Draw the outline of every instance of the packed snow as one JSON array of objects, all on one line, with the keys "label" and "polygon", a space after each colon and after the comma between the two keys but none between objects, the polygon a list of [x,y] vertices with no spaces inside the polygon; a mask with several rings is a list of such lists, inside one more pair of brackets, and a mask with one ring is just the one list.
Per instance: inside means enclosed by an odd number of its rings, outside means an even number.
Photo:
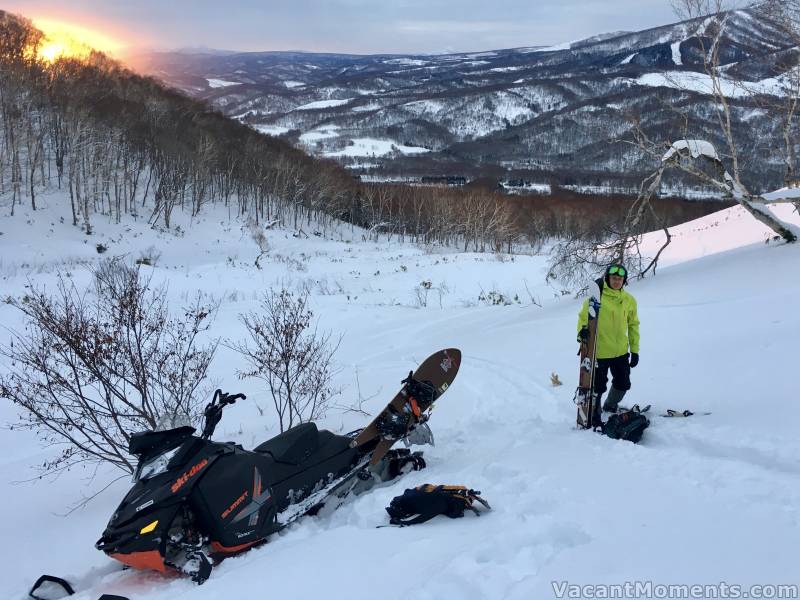
[{"label": "packed snow", "polygon": [[312,102],[298,106],[294,110],[298,111],[313,110],[342,106],[352,101],[352,99],[330,99],[326,100],[321,100]]},{"label": "packed snow", "polygon": [[283,126],[267,124],[257,124],[252,126],[253,128],[262,133],[274,136],[279,136],[290,131],[290,128]]},{"label": "packed snow", "polygon": [[351,112],[365,112],[382,109],[382,106],[377,103],[368,103],[368,104],[357,106],[351,108]]},{"label": "packed snow", "polygon": [[412,113],[419,116],[424,115],[434,115],[447,108],[447,104],[441,101],[425,99],[408,102],[403,104],[402,107]]},{"label": "packed snow", "polygon": [[787,188],[785,187],[762,195],[767,201],[773,201],[781,199],[791,199],[795,201],[800,201],[800,187]]},{"label": "packed snow", "polygon": [[388,59],[383,61],[384,64],[396,65],[411,66],[423,66],[429,64],[429,61],[425,60],[405,58],[395,58],[393,59]]},{"label": "packed snow", "polygon": [[208,82],[209,87],[214,88],[222,88],[234,86],[241,85],[241,82],[236,82],[223,80],[219,79],[210,78],[205,80]]},{"label": "packed snow", "polygon": [[720,160],[716,150],[712,143],[704,140],[677,140],[672,145],[662,158],[662,162],[665,162],[671,158],[682,150],[688,150],[693,158],[697,158],[703,156],[716,161]]},{"label": "packed snow", "polygon": [[404,154],[420,154],[430,152],[428,148],[409,146],[397,143],[391,140],[371,138],[355,138],[349,141],[353,143],[340,150],[326,152],[325,155],[331,157],[353,156],[353,157],[376,156],[382,156],[397,152]]},{"label": "packed snow", "polygon": [[304,143],[311,144],[326,139],[334,138],[338,136],[338,131],[340,127],[336,125],[328,125],[328,126],[317,128],[302,134],[299,139]]},{"label": "packed snow", "polygon": [[[4,514],[0,599],[22,600],[35,577],[44,572],[65,577],[77,586],[76,600],[96,600],[101,593],[121,594],[135,600],[212,600],[238,597],[364,599],[551,599],[566,585],[728,585],[799,585],[796,552],[800,531],[800,442],[796,426],[796,334],[800,329],[800,244],[767,243],[771,232],[737,207],[672,228],[673,242],[663,254],[657,276],[629,283],[638,301],[642,336],[641,358],[626,403],[653,404],[651,425],[638,446],[575,429],[576,318],[580,302],[547,278],[546,256],[477,254],[450,248],[422,248],[396,240],[365,241],[365,232],[344,225],[327,239],[280,227],[266,232],[271,249],[261,271],[252,266],[258,251],[244,224],[222,210],[208,210],[192,221],[177,218],[183,235],[152,229],[144,222],[98,220],[90,238],[72,226],[68,198],[49,197],[35,213],[18,206],[15,218],[2,206],[0,274],[4,295],[24,295],[30,283],[51,288],[60,269],[79,286],[89,285],[88,266],[98,263],[97,242],[131,261],[152,246],[161,257],[146,273],[169,284],[169,302],[177,311],[198,291],[222,302],[210,335],[236,339],[244,333],[236,315],[256,309],[260,293],[274,285],[309,289],[319,329],[344,335],[336,359],[342,369],[335,382],[346,389],[336,403],[345,408],[365,399],[363,408],[373,414],[394,394],[406,372],[436,349],[458,346],[465,355],[458,378],[437,405],[431,420],[437,445],[423,448],[429,466],[347,502],[331,516],[305,519],[257,549],[224,561],[201,588],[181,577],[123,570],[92,546],[131,482],[125,476],[80,509],[69,508],[103,488],[117,476],[106,468],[77,470],[38,480],[34,468],[53,454],[27,432],[0,430],[0,505]],[[427,482],[461,484],[480,490],[494,509],[480,517],[444,518],[408,528],[376,528],[388,522],[384,507],[406,488]],[[267,392],[258,382],[236,377],[242,361],[221,347],[211,377],[229,392],[246,392],[248,399],[228,408],[215,436],[252,447],[278,432]],[[340,433],[362,426],[367,418],[342,408],[330,411],[321,424]],[[712,412],[707,416],[665,420],[656,415],[668,408]],[[0,319],[5,327],[20,331],[24,325],[12,307],[1,303]],[[664,234],[654,231],[644,243],[649,252],[656,251]],[[16,408],[0,403],[0,421],[13,422]],[[800,223],[789,205],[773,208],[782,217]],[[491,290],[510,303],[496,306],[485,299]],[[551,386],[553,372],[565,385]]]},{"label": "packed snow", "polygon": [[522,48],[518,49],[519,52],[524,53],[552,52],[560,51],[569,50],[574,42],[565,42],[560,44],[549,46]]},{"label": "packed snow", "polygon": [[671,48],[672,58],[674,65],[679,66],[683,65],[682,57],[680,47],[682,41],[678,41],[671,44]]},{"label": "packed snow", "polygon": [[[648,73],[633,81],[640,86],[667,87],[710,95],[714,93],[714,84],[712,78],[707,73],[687,72],[671,72],[667,73]],[[783,94],[788,88],[784,78],[768,78],[755,82],[740,82],[724,78],[719,78],[719,90],[725,97],[734,98],[748,97],[758,94]]]}]

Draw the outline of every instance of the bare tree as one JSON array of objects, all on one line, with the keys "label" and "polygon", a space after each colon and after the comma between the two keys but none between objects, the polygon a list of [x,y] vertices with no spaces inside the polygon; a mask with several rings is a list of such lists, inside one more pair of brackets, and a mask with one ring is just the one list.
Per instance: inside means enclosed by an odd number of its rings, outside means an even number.
[{"label": "bare tree", "polygon": [[23,298],[10,301],[26,318],[26,333],[14,333],[10,346],[0,346],[0,354],[9,360],[10,371],[0,378],[0,397],[10,400],[23,409],[20,426],[34,430],[48,443],[62,448],[60,455],[43,465],[43,471],[57,472],[83,462],[107,462],[132,473],[136,463],[128,454],[128,441],[133,432],[155,428],[162,419],[170,421],[196,420],[201,409],[196,391],[205,378],[216,348],[216,342],[200,348],[198,338],[205,329],[213,308],[196,303],[179,318],[168,315],[164,288],[150,288],[149,280],[141,277],[139,270],[112,260],[101,265],[95,272],[94,291],[81,292],[66,278],[60,277],[57,294],[51,298],[43,290],[33,289]]},{"label": "bare tree", "polygon": [[248,343],[227,342],[228,346],[241,354],[250,365],[250,369],[238,372],[239,378],[254,377],[264,381],[271,396],[281,431],[303,422],[310,421],[323,417],[332,400],[341,391],[332,387],[332,379],[336,373],[333,358],[341,340],[332,343],[331,334],[319,332],[312,324],[313,313],[309,307],[307,293],[293,294],[285,288],[279,291],[271,290],[264,295],[261,304],[261,312],[241,315],[240,319],[246,328],[250,338]]},{"label": "bare tree", "polygon": [[[783,139],[783,159],[786,166],[785,179],[785,186],[796,185],[798,176],[797,155],[796,151],[800,134],[800,54],[800,0],[768,0],[764,6],[764,10],[779,27],[793,44],[792,48],[783,53],[782,70],[783,102],[773,103],[771,107],[781,118],[781,128]],[[800,213],[800,201],[795,201],[795,207]]]},{"label": "bare tree", "polygon": [[263,227],[258,224],[255,220],[250,220],[248,227],[249,232],[252,239],[258,247],[259,253],[254,262],[255,266],[260,270],[261,269],[260,260],[270,251],[270,246],[265,231],[277,223],[273,221],[267,224]]},{"label": "bare tree", "polygon": [[[725,72],[720,62],[727,24],[731,14],[726,0],[672,0],[672,4],[679,16],[685,19],[695,19],[697,28],[694,37],[700,49],[703,71],[708,76],[710,84],[709,93],[718,109],[714,112],[718,130],[725,144],[725,159],[720,155],[709,141],[691,139],[691,133],[687,130],[683,139],[672,143],[653,140],[639,127],[635,128],[636,143],[647,154],[660,162],[659,168],[651,177],[660,183],[664,170],[674,167],[695,177],[719,191],[721,195],[732,198],[755,218],[770,228],[788,242],[793,242],[798,238],[791,226],[783,222],[765,207],[768,201],[758,194],[751,192],[743,180],[740,166],[742,159],[733,126],[734,117],[730,99],[733,88],[743,88],[742,83]],[[770,202],[785,201],[790,199],[783,199]]]}]

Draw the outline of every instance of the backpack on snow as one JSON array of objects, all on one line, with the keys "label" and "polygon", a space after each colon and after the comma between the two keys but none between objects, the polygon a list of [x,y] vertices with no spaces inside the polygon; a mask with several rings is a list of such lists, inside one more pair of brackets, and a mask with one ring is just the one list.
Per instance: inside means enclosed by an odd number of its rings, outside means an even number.
[{"label": "backpack on snow", "polygon": [[393,498],[386,510],[390,517],[390,523],[397,525],[411,525],[425,522],[440,514],[453,518],[463,517],[465,510],[469,509],[479,515],[478,510],[472,505],[476,500],[488,509],[490,505],[479,496],[480,492],[460,486],[425,484],[412,489],[406,489],[402,495]]},{"label": "backpack on snow", "polygon": [[603,433],[613,439],[618,439],[630,441],[634,443],[639,442],[645,429],[649,426],[650,422],[645,415],[640,412],[632,410],[611,415],[603,427]]}]

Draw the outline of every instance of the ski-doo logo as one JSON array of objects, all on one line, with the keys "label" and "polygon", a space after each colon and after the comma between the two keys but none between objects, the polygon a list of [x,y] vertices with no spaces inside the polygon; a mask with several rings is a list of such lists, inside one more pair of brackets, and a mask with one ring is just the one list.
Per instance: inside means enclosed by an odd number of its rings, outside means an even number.
[{"label": "ski-doo logo", "polygon": [[208,463],[208,459],[203,459],[201,462],[193,466],[185,473],[179,477],[177,479],[172,485],[171,488],[172,493],[176,493],[186,482],[204,468]]},{"label": "ski-doo logo", "polygon": [[237,507],[241,505],[248,495],[249,491],[245,491],[231,506],[222,513],[221,518],[224,519],[228,517]]}]

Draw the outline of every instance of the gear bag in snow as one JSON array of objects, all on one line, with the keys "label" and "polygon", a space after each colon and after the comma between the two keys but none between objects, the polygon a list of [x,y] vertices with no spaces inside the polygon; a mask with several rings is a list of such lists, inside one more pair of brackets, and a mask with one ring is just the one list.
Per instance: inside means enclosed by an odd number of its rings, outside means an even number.
[{"label": "gear bag in snow", "polygon": [[445,515],[451,518],[462,518],[465,510],[469,509],[479,515],[478,509],[473,505],[476,500],[485,507],[490,510],[489,504],[479,496],[480,491],[469,489],[464,486],[424,484],[412,489],[406,489],[402,495],[393,498],[386,510],[390,517],[390,522],[395,525],[411,525],[425,522],[438,515]]},{"label": "gear bag in snow", "polygon": [[638,411],[632,410],[611,415],[603,427],[603,433],[613,439],[618,439],[630,441],[634,443],[639,442],[645,429],[649,426],[650,422],[645,415]]}]

